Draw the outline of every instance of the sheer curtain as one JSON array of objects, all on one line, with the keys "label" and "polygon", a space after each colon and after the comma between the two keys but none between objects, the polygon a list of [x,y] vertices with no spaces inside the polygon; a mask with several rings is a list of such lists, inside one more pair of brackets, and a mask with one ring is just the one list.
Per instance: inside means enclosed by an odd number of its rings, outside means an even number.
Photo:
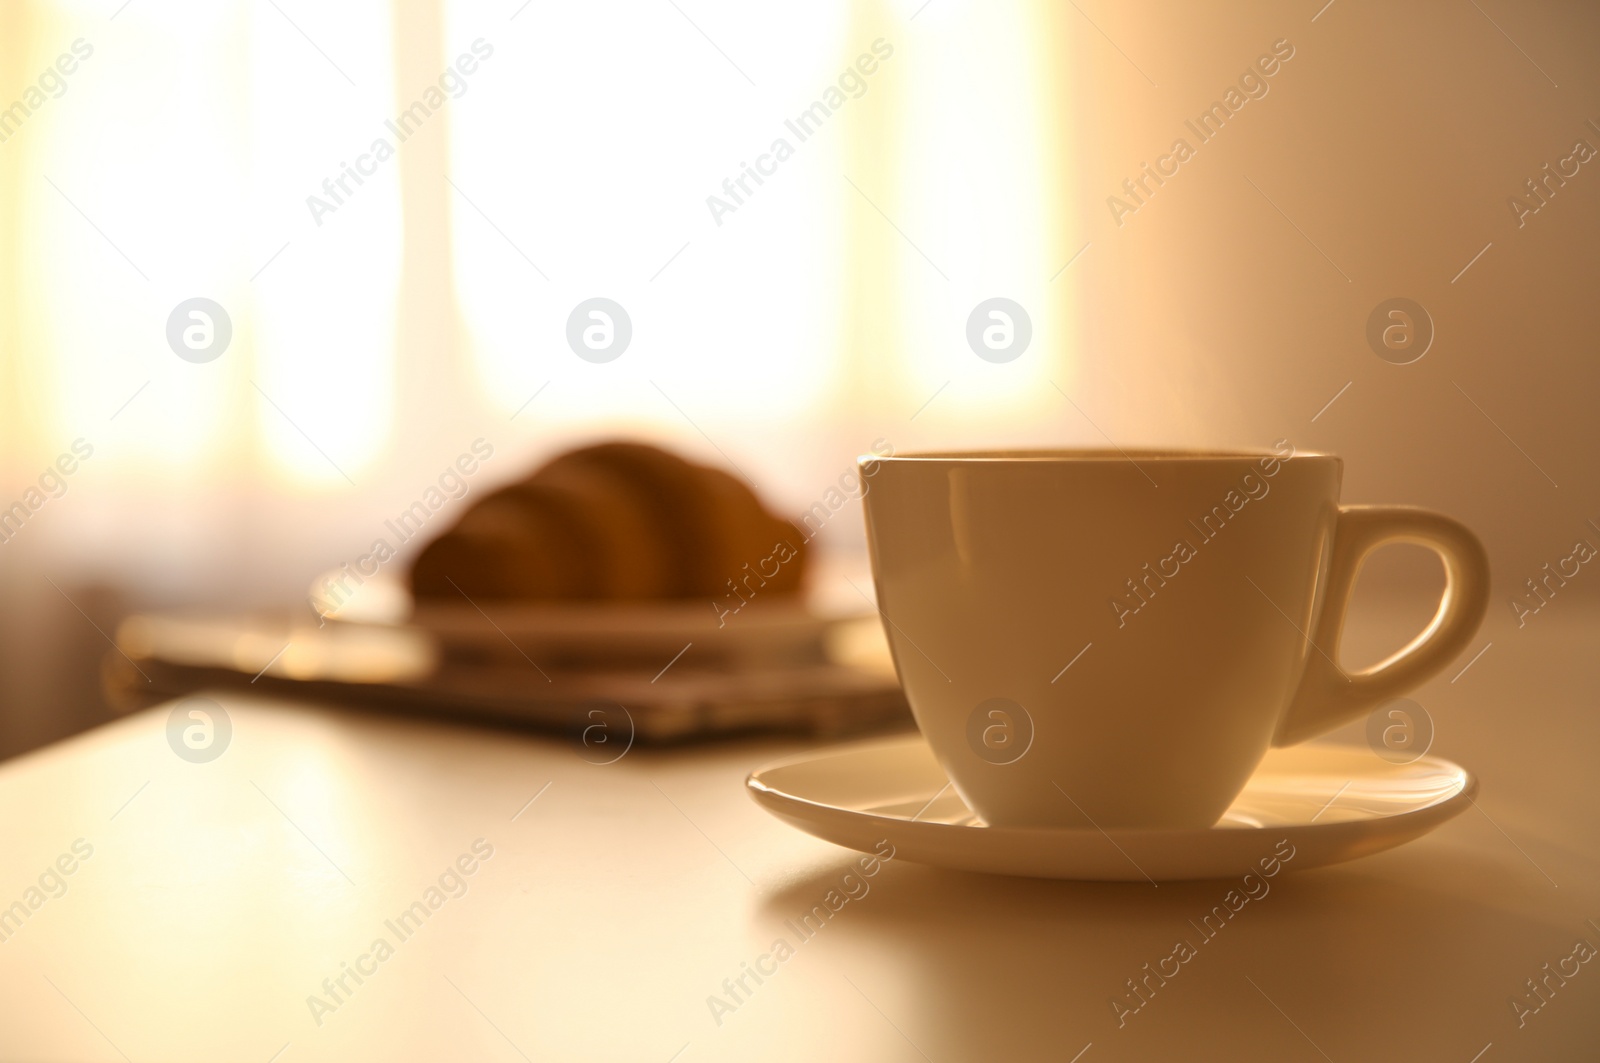
[{"label": "sheer curtain", "polygon": [[[76,565],[98,566],[169,589],[248,583],[228,573],[274,537],[296,537],[276,519],[268,499],[340,496],[381,461],[393,429],[394,343],[402,216],[397,173],[378,171],[332,217],[313,219],[306,200],[372,141],[392,107],[394,66],[388,5],[372,0],[322,8],[311,4],[139,3],[117,9],[78,3],[31,4],[13,68],[31,75],[57,68],[60,54],[82,55],[59,96],[47,95],[6,140],[12,300],[17,311],[7,350],[8,477],[22,487],[76,439],[93,449],[60,496],[32,514],[12,543]],[[169,343],[169,318],[194,299],[210,300],[209,327],[231,335],[211,360],[186,360]]]},{"label": "sheer curtain", "polygon": [[[875,441],[892,448],[1067,438],[1057,387],[1070,388],[1075,310],[1062,265],[1078,247],[1064,162],[1068,107],[1056,74],[1065,23],[1041,0],[997,12],[969,0],[832,0],[791,9],[714,0],[638,0],[608,4],[361,0],[26,0],[0,12],[0,45],[21,106],[0,116],[0,275],[9,305],[0,326],[0,509],[23,500],[25,519],[0,545],[0,583],[83,630],[85,653],[107,648],[63,599],[101,583],[136,604],[301,602],[313,574],[357,556],[477,440],[495,449],[471,491],[522,473],[540,456],[582,439],[626,432],[742,470],[782,509],[797,514],[825,495]],[[1029,346],[1009,362],[977,355],[967,333],[977,304],[1000,296],[1025,309]],[[609,362],[575,351],[568,325],[595,298],[622,309],[631,336]],[[30,487],[80,440],[93,452],[31,505]],[[821,539],[825,551],[859,546],[859,507],[853,501]],[[225,349],[178,350],[192,327],[230,333]]]}]

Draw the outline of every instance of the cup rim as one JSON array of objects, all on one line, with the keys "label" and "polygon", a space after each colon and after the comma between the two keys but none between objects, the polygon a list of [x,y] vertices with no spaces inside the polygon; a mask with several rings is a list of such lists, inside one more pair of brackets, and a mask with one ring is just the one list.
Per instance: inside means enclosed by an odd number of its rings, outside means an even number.
[{"label": "cup rim", "polygon": [[1184,461],[1254,462],[1266,458],[1289,462],[1313,459],[1342,463],[1340,456],[1324,452],[1295,450],[1288,456],[1266,448],[1179,448],[1136,447],[1132,448],[1031,448],[976,450],[923,451],[892,455],[863,454],[858,456],[858,464],[878,462],[927,463],[1008,463],[1012,464],[1053,463],[1111,463],[1143,460],[1152,462]]}]

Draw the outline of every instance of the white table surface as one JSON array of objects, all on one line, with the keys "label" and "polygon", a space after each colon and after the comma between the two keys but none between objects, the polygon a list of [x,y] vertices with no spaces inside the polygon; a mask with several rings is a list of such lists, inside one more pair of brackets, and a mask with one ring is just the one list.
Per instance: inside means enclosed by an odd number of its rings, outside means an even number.
[{"label": "white table surface", "polygon": [[[226,699],[235,731],[227,753],[209,765],[183,762],[165,743],[165,711],[150,711],[0,766],[0,906],[13,902],[80,839],[94,851],[0,948],[0,1060],[635,1060],[1077,1060],[1592,1061],[1600,1058],[1600,961],[1586,964],[1519,1026],[1509,1002],[1584,939],[1600,948],[1599,617],[1557,601],[1518,631],[1498,606],[1474,646],[1493,645],[1453,682],[1443,675],[1415,695],[1438,727],[1433,750],[1479,773],[1479,805],[1418,843],[1336,868],[1280,875],[1120,1028],[1109,1005],[1227,892],[1232,883],[1084,884],[952,873],[891,861],[809,942],[786,926],[838,887],[857,856],[791,830],[761,812],[742,792],[745,773],[806,743],[767,738],[664,751],[635,748],[614,765],[589,765],[562,739],[288,703]],[[494,855],[406,941],[385,927],[480,838]],[[307,999],[382,936],[394,952],[318,1024]],[[782,936],[795,952],[718,1024],[707,1001]]]}]

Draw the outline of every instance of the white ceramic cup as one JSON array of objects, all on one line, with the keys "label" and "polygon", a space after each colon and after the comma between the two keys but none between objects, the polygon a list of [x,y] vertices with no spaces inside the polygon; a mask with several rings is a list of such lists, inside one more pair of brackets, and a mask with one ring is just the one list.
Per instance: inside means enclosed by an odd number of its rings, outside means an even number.
[{"label": "white ceramic cup", "polygon": [[[1298,743],[1360,716],[1436,674],[1467,645],[1488,607],[1489,575],[1485,550],[1470,530],[1448,517],[1413,507],[1339,506],[1342,460],[1280,444],[1275,451],[1168,452],[1070,451],[927,454],[860,458],[871,560],[884,627],[914,718],[960,795],[985,822],[1008,827],[1190,828],[1211,826],[1237,796],[1269,747]],[[1345,610],[1362,559],[1389,541],[1422,544],[1442,558],[1448,582],[1433,621],[1408,645],[1371,669],[1349,673],[1335,662]]]}]

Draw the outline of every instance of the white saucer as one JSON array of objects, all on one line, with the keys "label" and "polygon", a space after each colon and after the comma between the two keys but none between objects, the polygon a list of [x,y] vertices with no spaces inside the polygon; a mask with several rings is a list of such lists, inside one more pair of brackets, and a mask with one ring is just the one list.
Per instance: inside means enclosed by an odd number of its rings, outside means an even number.
[{"label": "white saucer", "polygon": [[955,869],[1047,878],[1116,881],[1155,881],[1236,877],[1261,869],[1260,862],[1287,840],[1293,855],[1280,863],[1283,869],[1300,870],[1342,862],[1385,850],[1422,836],[1466,809],[1477,789],[1476,779],[1459,765],[1432,755],[1401,766],[1387,762],[1363,747],[1305,745],[1270,751],[1242,793],[1215,827],[1204,830],[1061,830],[993,828],[980,823],[955,792],[920,734],[817,752],[775,763],[753,773],[745,783],[756,802],[791,826],[839,845],[867,852],[886,839],[895,848],[895,859]]}]

